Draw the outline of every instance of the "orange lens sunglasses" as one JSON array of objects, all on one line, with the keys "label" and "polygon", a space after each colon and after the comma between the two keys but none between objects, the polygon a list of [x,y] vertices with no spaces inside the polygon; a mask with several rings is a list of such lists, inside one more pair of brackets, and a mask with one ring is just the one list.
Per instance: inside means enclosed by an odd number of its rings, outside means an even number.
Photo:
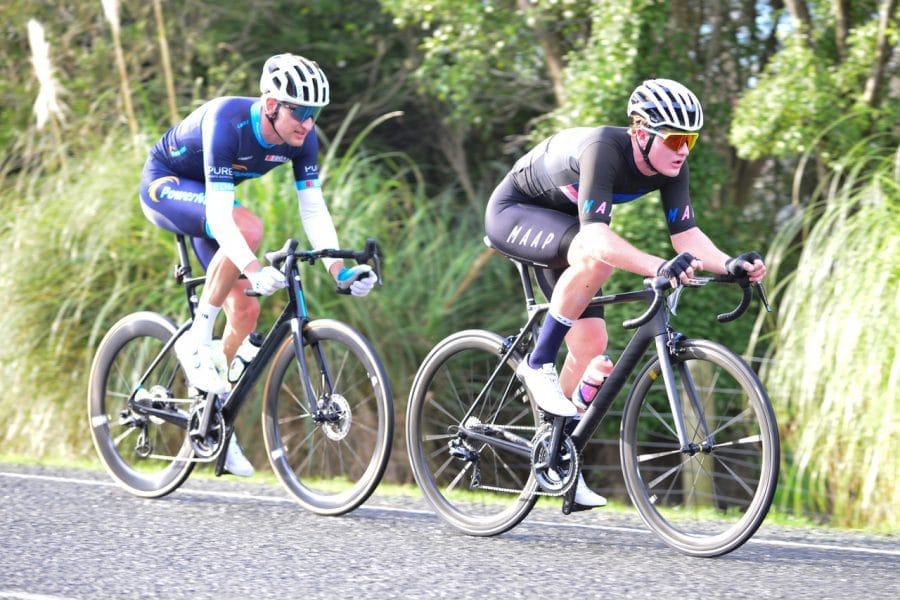
[{"label": "orange lens sunglasses", "polygon": [[661,138],[665,146],[674,151],[679,151],[683,145],[687,144],[689,151],[692,150],[698,140],[699,136],[699,132],[682,132],[663,130],[657,130],[646,127],[642,127],[643,130],[653,135]]}]

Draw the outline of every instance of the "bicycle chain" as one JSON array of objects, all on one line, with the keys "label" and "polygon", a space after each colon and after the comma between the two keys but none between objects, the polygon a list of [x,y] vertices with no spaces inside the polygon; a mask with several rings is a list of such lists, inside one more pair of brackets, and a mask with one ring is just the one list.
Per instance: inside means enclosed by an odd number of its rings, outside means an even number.
[{"label": "bicycle chain", "polygon": [[[492,427],[503,430],[525,430],[535,432],[534,438],[538,437],[540,433],[546,432],[549,428],[549,424],[545,423],[538,427],[523,425],[507,425],[491,424]],[[549,492],[541,489],[534,480],[533,474],[529,474],[529,480],[537,489],[530,493],[529,497],[537,496],[552,497],[562,497],[567,493],[568,487],[557,492]],[[483,485],[479,484],[477,487],[469,489],[474,489],[507,493],[522,496],[524,490],[512,488],[505,488],[497,486]],[[478,477],[479,482],[481,477]]]},{"label": "bicycle chain", "polygon": [[[524,491],[511,488],[504,488],[496,486],[480,486],[476,489],[482,490],[493,491],[514,494],[522,496],[523,492]],[[531,493],[530,496],[562,497],[565,492],[561,493],[553,493],[540,490],[538,490]]]}]

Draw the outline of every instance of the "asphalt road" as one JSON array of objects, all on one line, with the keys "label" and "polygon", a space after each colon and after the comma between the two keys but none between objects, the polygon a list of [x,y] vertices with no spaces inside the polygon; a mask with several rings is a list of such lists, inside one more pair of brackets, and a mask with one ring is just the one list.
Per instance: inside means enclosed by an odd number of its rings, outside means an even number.
[{"label": "asphalt road", "polygon": [[193,478],[171,496],[155,500],[142,500],[116,488],[104,473],[0,464],[0,598],[43,599],[72,598],[414,598],[652,598],[656,599],[777,598],[900,598],[900,539],[821,530],[777,528],[766,523],[748,544],[718,560],[686,557],[664,545],[632,515],[595,511],[564,516],[557,510],[538,509],[514,530],[495,538],[473,538],[459,534],[435,518],[421,499],[375,496],[352,514],[333,518],[314,516],[295,504],[280,487],[223,478],[216,480]]}]

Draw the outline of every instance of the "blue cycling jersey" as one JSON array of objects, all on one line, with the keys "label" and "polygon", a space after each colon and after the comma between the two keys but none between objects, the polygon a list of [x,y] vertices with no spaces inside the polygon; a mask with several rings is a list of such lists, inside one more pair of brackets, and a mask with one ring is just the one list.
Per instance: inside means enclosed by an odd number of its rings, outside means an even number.
[{"label": "blue cycling jersey", "polygon": [[198,108],[180,123],[168,130],[151,150],[151,158],[173,175],[197,181],[205,181],[209,190],[233,190],[234,186],[249,179],[259,177],[283,163],[292,162],[294,176],[298,189],[319,186],[318,173],[318,140],[314,129],[310,131],[302,146],[294,147],[287,144],[267,145],[261,134],[261,102],[259,98],[241,97],[224,97],[209,101]]},{"label": "blue cycling jersey", "polygon": [[217,191],[233,193],[237,185],[249,179],[259,177],[278,166],[291,162],[297,190],[320,187],[318,171],[318,141],[315,129],[310,130],[300,148],[286,144],[268,144],[262,136],[262,104],[260,98],[238,97],[224,97],[209,101],[196,109],[180,123],[169,129],[152,148],[142,173],[140,191],[142,210],[149,220],[158,226],[173,232],[189,236],[202,265],[207,268],[219,246],[208,227],[206,209],[207,193]]}]

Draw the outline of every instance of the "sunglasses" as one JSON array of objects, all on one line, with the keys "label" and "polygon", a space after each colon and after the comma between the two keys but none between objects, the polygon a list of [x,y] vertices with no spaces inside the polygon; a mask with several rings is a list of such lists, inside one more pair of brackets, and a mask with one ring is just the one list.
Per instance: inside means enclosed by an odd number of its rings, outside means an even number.
[{"label": "sunglasses", "polygon": [[301,123],[311,118],[315,123],[321,112],[323,107],[319,106],[297,106],[282,102],[279,102],[279,106],[286,108],[294,119]]},{"label": "sunglasses", "polygon": [[676,152],[680,150],[683,145],[687,144],[689,151],[692,150],[698,140],[699,136],[699,132],[676,132],[664,130],[657,130],[646,127],[642,127],[643,130],[655,136],[662,138],[663,144],[670,149]]}]

